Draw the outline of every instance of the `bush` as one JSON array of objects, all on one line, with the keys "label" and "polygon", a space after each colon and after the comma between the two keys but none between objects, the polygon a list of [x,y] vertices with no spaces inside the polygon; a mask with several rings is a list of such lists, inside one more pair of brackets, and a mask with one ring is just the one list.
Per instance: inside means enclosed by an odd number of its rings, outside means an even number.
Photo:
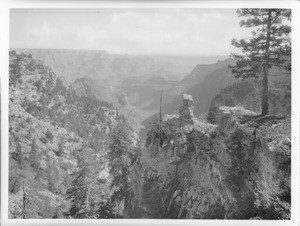
[{"label": "bush", "polygon": [[20,179],[18,175],[13,175],[15,174],[11,175],[10,174],[9,181],[9,192],[15,194],[19,192],[22,184]]},{"label": "bush", "polygon": [[54,136],[53,135],[51,132],[52,131],[47,130],[46,134],[46,138],[51,141],[53,141]]},{"label": "bush", "polygon": [[40,91],[42,87],[42,83],[43,85],[42,80],[39,80],[34,83],[34,84],[37,88],[38,91]]},{"label": "bush", "polygon": [[108,203],[101,202],[100,205],[99,209],[96,212],[96,218],[100,219],[115,218],[116,216],[113,209],[113,205],[112,204],[108,202]]},{"label": "bush", "polygon": [[45,144],[48,142],[47,138],[46,137],[42,137],[38,139]]},{"label": "bush", "polygon": [[26,122],[30,124],[32,121],[33,120],[29,117],[27,117],[26,120]]}]

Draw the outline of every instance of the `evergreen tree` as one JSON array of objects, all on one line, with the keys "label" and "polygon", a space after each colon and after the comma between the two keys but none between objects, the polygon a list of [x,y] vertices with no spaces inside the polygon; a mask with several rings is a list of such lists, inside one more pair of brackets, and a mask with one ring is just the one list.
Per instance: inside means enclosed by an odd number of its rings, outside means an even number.
[{"label": "evergreen tree", "polygon": [[11,86],[16,84],[18,80],[22,75],[22,65],[25,59],[25,54],[22,53],[18,54],[16,53],[18,52],[14,51],[15,50],[9,52],[9,85]]},{"label": "evergreen tree", "polygon": [[96,211],[96,215],[95,217],[100,219],[107,218],[105,219],[110,218],[114,218],[116,217],[114,212],[113,209],[113,205],[109,202],[100,202],[100,204],[98,210]]},{"label": "evergreen tree", "polygon": [[31,166],[35,169],[33,170],[37,170],[39,166],[38,156],[37,149],[38,148],[36,143],[36,139],[33,139],[31,146],[31,150],[29,155],[30,159],[29,158]]},{"label": "evergreen tree", "polygon": [[246,18],[240,22],[240,27],[253,28],[257,28],[252,33],[252,37],[248,39],[243,39],[239,40],[233,39],[231,44],[233,45],[241,50],[242,54],[232,54],[232,55],[236,61],[236,66],[229,66],[236,77],[246,78],[263,76],[262,83],[262,94],[261,101],[262,115],[268,115],[268,81],[269,69],[273,66],[281,66],[287,69],[291,70],[290,62],[291,44],[289,35],[291,31],[291,27],[288,25],[291,15],[291,10],[285,9],[239,9],[237,12],[238,16]]},{"label": "evergreen tree", "polygon": [[129,196],[131,189],[130,176],[132,171],[132,167],[134,159],[135,153],[132,142],[129,135],[129,129],[126,124],[122,123],[117,125],[112,131],[111,136],[111,140],[109,146],[108,158],[109,160],[110,173],[113,177],[112,184],[111,182],[111,187],[115,189],[115,191],[111,197],[112,203],[124,202],[124,212],[129,203]]},{"label": "evergreen tree", "polygon": [[72,175],[73,179],[71,185],[71,187],[67,190],[66,195],[67,199],[70,201],[71,205],[69,211],[69,215],[73,218],[88,218],[89,213],[88,208],[89,208],[88,203],[89,199],[88,194],[88,183],[89,185],[88,177],[89,169],[86,164],[82,157],[78,157],[77,162],[78,163],[77,167],[75,171]]},{"label": "evergreen tree", "polygon": [[58,179],[58,174],[57,167],[56,163],[54,159],[51,155],[47,155],[47,172],[46,170],[47,175],[48,185],[48,189],[53,192],[55,192],[57,191],[56,182]]},{"label": "evergreen tree", "polygon": [[[78,152],[77,162],[77,166],[72,176],[72,180],[70,188],[67,190],[66,197],[70,202],[70,207],[69,212],[65,214],[68,215],[72,218],[110,218],[114,215],[113,210],[110,206],[109,199],[110,192],[108,186],[106,185],[106,181],[99,179],[99,174],[105,167],[103,156],[100,153],[96,154],[97,150],[85,147],[84,149]],[[105,215],[106,212],[109,215]]]}]

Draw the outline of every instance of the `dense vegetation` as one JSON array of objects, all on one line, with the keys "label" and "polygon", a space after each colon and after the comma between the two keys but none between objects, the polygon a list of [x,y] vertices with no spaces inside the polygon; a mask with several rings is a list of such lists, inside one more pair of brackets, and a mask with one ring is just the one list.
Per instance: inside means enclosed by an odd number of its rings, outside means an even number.
[{"label": "dense vegetation", "polygon": [[[28,55],[11,51],[10,56],[10,145],[10,173],[9,177],[10,207],[10,217],[15,218],[23,217],[28,218],[59,218],[63,217],[84,218],[104,217],[106,211],[109,216],[115,215],[110,202],[110,196],[115,193],[110,188],[110,181],[115,179],[108,177],[108,151],[112,139],[117,139],[114,132],[115,128],[123,127],[128,139],[132,139],[133,133],[126,118],[120,114],[111,104],[85,96],[78,96],[58,77],[50,69]],[[25,206],[22,200],[24,195],[28,201]],[[129,144],[128,148],[132,148],[134,144]]]},{"label": "dense vegetation", "polygon": [[[247,219],[251,218],[274,219],[289,219],[290,212],[290,117],[274,118],[257,118],[255,113],[239,108],[225,108],[214,112],[214,125],[199,120],[193,115],[194,103],[190,95],[184,95],[183,103],[178,114],[165,115],[162,122],[157,121],[150,127],[145,144],[141,143],[132,128],[126,117],[122,116],[112,105],[88,96],[79,96],[77,92],[40,62],[25,54],[10,51],[10,140],[9,209],[11,218],[120,218],[124,217],[145,218],[212,218]],[[252,134],[255,129],[256,133],[254,139]],[[275,126],[277,130],[269,130]]]},{"label": "dense vegetation", "polygon": [[[290,121],[288,117],[276,118],[262,118],[255,113],[242,108],[232,107],[221,107],[217,114],[216,125],[202,122],[192,115],[193,103],[185,103],[192,100],[185,100],[179,114],[167,115],[161,124],[156,122],[149,133],[146,144],[147,152],[143,152],[141,172],[143,180],[139,198],[140,205],[143,210],[142,216],[158,218],[242,219],[256,218],[261,219],[289,219],[290,212]],[[164,142],[160,148],[159,142],[161,136]],[[276,130],[269,128],[276,126]]]}]

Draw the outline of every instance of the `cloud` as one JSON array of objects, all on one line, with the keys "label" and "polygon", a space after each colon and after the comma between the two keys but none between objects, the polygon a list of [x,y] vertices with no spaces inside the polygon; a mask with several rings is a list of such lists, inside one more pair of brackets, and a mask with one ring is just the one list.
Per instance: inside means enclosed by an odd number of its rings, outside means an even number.
[{"label": "cloud", "polygon": [[51,24],[47,22],[43,22],[41,26],[42,27],[36,28],[38,27],[30,27],[30,24],[28,27],[28,36],[31,36],[35,38],[44,38],[53,37],[57,36],[58,32],[58,29],[51,25]]},{"label": "cloud", "polygon": [[[11,22],[11,43],[12,47],[34,48],[71,48],[94,49],[102,49],[112,53],[129,54],[187,54],[218,55],[229,54],[231,48],[230,41],[234,36],[243,36],[243,30],[238,28],[238,19],[233,9],[144,9],[137,10],[131,9],[123,9],[113,10],[78,11],[74,12],[70,11],[56,11],[38,12],[14,13],[14,18]],[[21,26],[24,29],[16,29]]]}]

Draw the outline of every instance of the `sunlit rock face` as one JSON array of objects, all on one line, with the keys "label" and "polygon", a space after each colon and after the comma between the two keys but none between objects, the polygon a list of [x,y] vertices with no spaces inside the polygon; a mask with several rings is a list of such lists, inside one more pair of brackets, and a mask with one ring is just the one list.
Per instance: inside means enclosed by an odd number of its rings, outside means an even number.
[{"label": "sunlit rock face", "polygon": [[194,118],[194,100],[193,100],[191,95],[183,94],[183,104],[180,110],[179,111],[182,121],[183,125],[188,124],[193,124],[195,119]]},{"label": "sunlit rock face", "polygon": [[240,107],[234,107],[220,106],[216,112],[216,124],[214,125],[198,120],[193,114],[194,101],[190,95],[183,95],[183,103],[178,113],[164,116],[160,126],[159,122],[149,133],[146,145],[147,149],[143,152],[139,169],[140,178],[139,183],[136,187],[138,204],[136,204],[133,212],[135,217],[152,218],[187,218],[210,219],[248,219],[252,218],[273,219],[290,219],[290,117],[276,116],[260,117],[256,113]]}]

